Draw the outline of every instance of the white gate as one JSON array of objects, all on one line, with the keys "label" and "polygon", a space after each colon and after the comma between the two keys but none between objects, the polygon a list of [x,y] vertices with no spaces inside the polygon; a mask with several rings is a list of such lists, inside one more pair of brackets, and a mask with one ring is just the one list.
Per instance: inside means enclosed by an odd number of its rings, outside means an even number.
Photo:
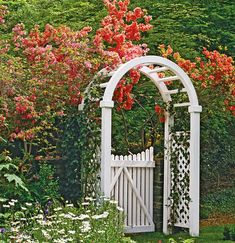
[{"label": "white gate", "polygon": [[125,217],[125,233],[150,232],[154,231],[155,227],[153,221],[153,170],[155,166],[155,163],[153,159],[153,147],[141,153],[125,156],[116,156],[112,155],[111,170],[111,179],[110,194],[112,198],[118,202],[119,206],[124,209]]}]

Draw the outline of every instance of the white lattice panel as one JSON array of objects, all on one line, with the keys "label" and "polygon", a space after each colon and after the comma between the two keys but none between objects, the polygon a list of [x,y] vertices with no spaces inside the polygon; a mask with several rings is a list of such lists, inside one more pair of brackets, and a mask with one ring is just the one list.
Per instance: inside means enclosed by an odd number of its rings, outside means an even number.
[{"label": "white lattice panel", "polygon": [[176,212],[176,223],[173,225],[180,227],[189,228],[189,200],[190,202],[189,193],[189,189],[190,167],[190,162],[189,139],[189,133],[183,132],[177,132],[173,134],[171,134],[171,145],[172,153],[177,157],[176,160],[177,166],[176,164],[177,172],[177,179],[175,182],[174,177],[173,167],[171,163],[171,190],[173,190],[174,184],[176,181],[177,185],[177,190],[179,193],[180,200],[179,201]]}]

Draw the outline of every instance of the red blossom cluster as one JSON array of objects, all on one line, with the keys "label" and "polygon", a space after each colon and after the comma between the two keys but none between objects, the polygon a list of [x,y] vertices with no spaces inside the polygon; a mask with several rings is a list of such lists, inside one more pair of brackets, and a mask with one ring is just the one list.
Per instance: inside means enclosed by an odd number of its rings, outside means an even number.
[{"label": "red blossom cluster", "polygon": [[15,106],[15,113],[10,115],[14,117],[15,124],[13,132],[10,135],[10,140],[15,140],[13,139],[18,138],[24,140],[30,140],[34,138],[34,134],[30,128],[29,130],[29,128],[34,126],[36,123],[39,116],[35,110],[35,105],[36,97],[33,95],[29,96],[18,96],[14,98]]},{"label": "red blossom cluster", "polygon": [[235,114],[235,104],[234,106],[235,98],[235,73],[234,62],[232,58],[215,50],[214,51],[210,51],[205,48],[202,50],[203,58],[199,57],[196,57],[194,62],[182,58],[178,52],[173,53],[173,49],[169,46],[167,48],[163,45],[160,45],[159,47],[163,56],[167,58],[173,58],[182,69],[194,80],[196,85],[200,85],[202,89],[218,89],[222,94],[227,96],[225,103],[227,109],[231,111],[234,116]]},{"label": "red blossom cluster", "polygon": [[159,122],[162,123],[166,122],[165,121],[165,110],[163,108],[162,109],[160,105],[156,104],[155,107],[155,111],[159,118]]},{"label": "red blossom cluster", "polygon": [[[115,69],[119,65],[136,57],[145,55],[148,51],[147,44],[137,45],[132,42],[141,40],[141,33],[151,30],[153,26],[149,23],[151,20],[151,16],[147,15],[146,11],[138,7],[131,11],[128,10],[130,2],[129,0],[118,1],[114,0],[105,0],[104,2],[106,7],[108,11],[108,16],[105,17],[102,22],[102,26],[97,32],[94,41],[95,44],[100,47],[103,52],[104,56],[108,55],[111,67]],[[122,79],[118,85],[115,91],[114,100],[117,101],[119,106],[118,109],[122,109],[130,110],[134,102],[131,96],[131,92],[134,85],[140,80],[140,75],[137,70],[131,70],[128,78]],[[114,56],[110,60],[110,55]],[[107,49],[103,47],[106,45]]]},{"label": "red blossom cluster", "polygon": [[6,117],[4,117],[1,113],[0,116],[0,128],[5,126],[5,123]]},{"label": "red blossom cluster", "polygon": [[117,109],[120,110],[120,109],[131,110],[132,106],[134,102],[133,98],[131,93],[133,89],[133,86],[139,81],[140,77],[140,73],[136,70],[132,69],[129,73],[129,80],[127,79],[121,79],[118,84],[116,89],[115,90],[113,99],[117,102],[118,102],[118,106],[119,105]]}]

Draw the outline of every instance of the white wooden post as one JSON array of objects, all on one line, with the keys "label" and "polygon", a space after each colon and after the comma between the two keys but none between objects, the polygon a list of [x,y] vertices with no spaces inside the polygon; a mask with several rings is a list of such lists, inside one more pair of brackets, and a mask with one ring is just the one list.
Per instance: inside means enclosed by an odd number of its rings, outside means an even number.
[{"label": "white wooden post", "polygon": [[164,177],[163,206],[163,233],[168,235],[170,233],[168,225],[170,217],[170,212],[169,201],[171,185],[171,180],[170,161],[170,146],[171,148],[170,140],[171,126],[172,128],[174,121],[174,117],[167,112],[165,114],[165,118],[164,137]]},{"label": "white wooden post", "polygon": [[189,193],[191,201],[190,200],[189,209],[189,232],[191,236],[199,236],[199,212],[200,182],[200,112],[202,111],[202,107],[200,106],[191,106],[189,107],[190,117],[190,178]]},{"label": "white wooden post", "polygon": [[101,191],[104,195],[104,196],[109,198],[110,197],[110,193],[111,173],[111,159],[112,161],[111,154],[111,129],[112,113],[112,109],[114,105],[114,101],[104,101],[104,100],[100,102],[100,107],[102,108],[102,112],[101,137]]}]

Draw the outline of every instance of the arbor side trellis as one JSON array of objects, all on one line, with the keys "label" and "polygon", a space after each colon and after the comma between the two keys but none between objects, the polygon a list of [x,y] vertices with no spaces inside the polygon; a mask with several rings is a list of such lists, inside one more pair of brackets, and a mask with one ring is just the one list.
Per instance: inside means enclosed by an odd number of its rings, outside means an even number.
[{"label": "arbor side trellis", "polygon": [[[190,113],[189,154],[189,194],[190,198],[188,215],[184,215],[188,220],[178,222],[174,225],[181,227],[189,228],[190,235],[195,236],[199,236],[199,179],[200,163],[199,159],[200,149],[200,113],[202,109],[198,102],[197,94],[191,81],[187,74],[177,65],[171,61],[162,57],[156,56],[146,56],[136,58],[120,66],[117,70],[113,72],[110,80],[106,83],[100,86],[106,89],[100,104],[102,111],[101,152],[101,189],[106,197],[111,197],[111,163],[112,159],[111,148],[111,140],[112,108],[114,107],[114,103],[112,100],[114,91],[118,83],[125,74],[130,70],[138,67],[140,72],[150,78],[158,89],[162,97],[163,101],[167,103],[172,102],[171,94],[176,94],[180,92],[185,92],[190,102],[174,104],[174,107],[188,107],[188,112]],[[169,227],[170,215],[169,200],[172,183],[171,179],[170,156],[169,152],[172,148],[171,135],[171,130],[174,125],[174,119],[173,115],[166,111],[165,116],[164,141],[165,148],[164,151],[164,169],[163,222],[163,231],[165,234],[169,234]],[[184,88],[181,90],[169,90],[165,83],[169,81],[177,81],[181,82]],[[175,75],[171,76],[160,78],[157,73],[169,71]],[[150,69],[148,65],[155,65],[155,69]],[[182,197],[180,204],[184,204]],[[182,164],[182,160],[178,162]]]}]

